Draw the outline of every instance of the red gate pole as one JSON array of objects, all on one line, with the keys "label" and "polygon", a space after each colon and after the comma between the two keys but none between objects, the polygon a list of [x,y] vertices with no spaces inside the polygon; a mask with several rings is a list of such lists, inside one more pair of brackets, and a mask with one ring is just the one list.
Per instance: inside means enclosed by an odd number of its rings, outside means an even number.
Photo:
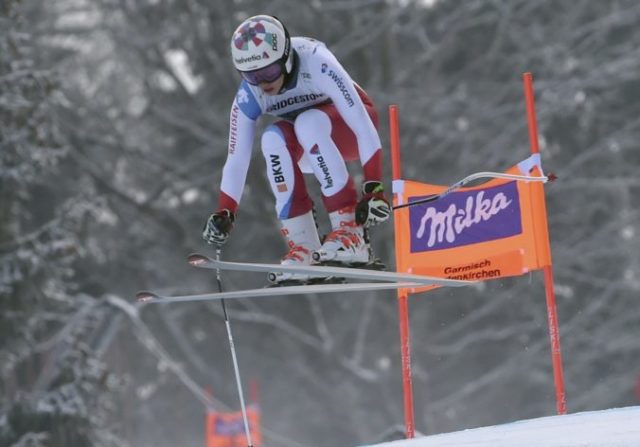
[{"label": "red gate pole", "polygon": [[[558,414],[567,414],[562,361],[560,345],[560,339],[554,283],[553,273],[551,265],[543,267],[549,330],[554,380],[556,396],[556,405]],[[524,88],[531,153],[538,154],[539,149],[537,123],[535,109],[535,104],[533,88],[533,81],[531,73],[523,73]]]},{"label": "red gate pole", "polygon": [[[415,433],[414,424],[414,412],[411,370],[410,347],[409,316],[408,293],[405,289],[398,289],[398,311],[400,335],[400,345],[402,368],[405,432],[406,438],[413,438]],[[389,105],[390,139],[392,162],[392,177],[394,181],[401,179],[400,149],[398,114],[398,109],[396,105]],[[397,225],[395,230],[398,231]]]}]

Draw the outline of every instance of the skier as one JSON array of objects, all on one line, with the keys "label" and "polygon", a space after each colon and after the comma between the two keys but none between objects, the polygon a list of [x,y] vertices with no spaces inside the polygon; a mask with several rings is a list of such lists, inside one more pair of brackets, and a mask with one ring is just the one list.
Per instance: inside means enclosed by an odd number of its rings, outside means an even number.
[{"label": "skier", "polygon": [[[282,118],[265,129],[261,137],[261,147],[266,163],[267,173],[276,204],[276,210],[289,251],[282,259],[281,264],[333,263],[348,266],[366,265],[372,261],[365,228],[387,220],[392,212],[383,189],[381,145],[377,129],[377,114],[371,101],[322,42],[306,37],[290,37],[288,31],[276,17],[260,14],[242,22],[231,36],[231,51],[234,65],[243,78],[231,107],[228,152],[222,175],[218,210],[210,215],[203,231],[203,237],[208,243],[221,245],[226,242],[232,228],[246,179],[257,120],[264,113]],[[332,230],[321,244],[313,213],[313,205],[303,178],[303,173],[313,173],[320,184],[323,203],[329,215]],[[360,201],[345,162],[359,160],[363,169],[364,178]],[[278,283],[306,281],[308,276],[297,274],[280,274],[275,278]]]}]

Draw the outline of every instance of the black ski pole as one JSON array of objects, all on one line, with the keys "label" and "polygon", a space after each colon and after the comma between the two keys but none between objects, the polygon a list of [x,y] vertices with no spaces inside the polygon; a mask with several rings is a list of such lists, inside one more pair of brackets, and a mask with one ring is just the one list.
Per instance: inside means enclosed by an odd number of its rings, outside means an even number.
[{"label": "black ski pole", "polygon": [[[249,447],[253,447],[252,440],[247,415],[239,370],[236,353],[233,340],[230,323],[224,298],[221,301],[230,348],[232,357],[235,376],[240,402],[244,425],[248,446]],[[219,292],[223,292],[220,269],[216,267],[216,276]],[[216,248],[216,260],[220,262],[221,254],[221,247],[219,244]]]},{"label": "black ski pole", "polygon": [[395,210],[422,204],[430,203],[443,198],[453,192],[457,190],[474,180],[489,178],[494,178],[509,179],[519,181],[538,181],[543,183],[556,180],[557,177],[552,173],[547,176],[541,176],[535,177],[524,175],[520,175],[492,172],[479,172],[470,175],[448,187],[446,190],[441,193],[427,196],[427,197],[409,202],[393,206],[391,210]]}]

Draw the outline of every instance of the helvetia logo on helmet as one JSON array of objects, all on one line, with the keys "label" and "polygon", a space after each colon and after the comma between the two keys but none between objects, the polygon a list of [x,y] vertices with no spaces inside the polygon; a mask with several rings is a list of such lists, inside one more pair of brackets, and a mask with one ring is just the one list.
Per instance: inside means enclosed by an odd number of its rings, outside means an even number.
[{"label": "helvetia logo on helmet", "polygon": [[253,62],[262,60],[262,56],[254,54],[254,55],[245,58],[245,57],[236,58],[234,59],[237,64],[243,64],[249,62]]}]

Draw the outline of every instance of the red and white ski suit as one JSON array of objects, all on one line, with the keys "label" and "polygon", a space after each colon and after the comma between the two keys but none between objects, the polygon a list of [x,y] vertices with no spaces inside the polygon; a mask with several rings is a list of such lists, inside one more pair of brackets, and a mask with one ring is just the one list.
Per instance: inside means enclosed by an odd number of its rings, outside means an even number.
[{"label": "red and white ski suit", "polygon": [[378,119],[374,106],[361,88],[351,78],[335,57],[321,41],[295,36],[291,41],[294,52],[294,71],[286,80],[282,91],[276,95],[267,95],[257,86],[253,86],[244,81],[240,85],[231,108],[228,154],[223,170],[220,192],[219,208],[236,212],[246,180],[256,128],[256,121],[263,114],[273,115],[282,119],[265,128],[261,138],[261,147],[265,158],[268,178],[276,200],[276,209],[279,219],[287,219],[299,216],[311,210],[312,204],[303,177],[303,173],[313,173],[320,183],[323,201],[328,213],[357,204],[357,194],[344,161],[360,160],[365,181],[380,181],[382,176],[381,145],[377,129]]}]

